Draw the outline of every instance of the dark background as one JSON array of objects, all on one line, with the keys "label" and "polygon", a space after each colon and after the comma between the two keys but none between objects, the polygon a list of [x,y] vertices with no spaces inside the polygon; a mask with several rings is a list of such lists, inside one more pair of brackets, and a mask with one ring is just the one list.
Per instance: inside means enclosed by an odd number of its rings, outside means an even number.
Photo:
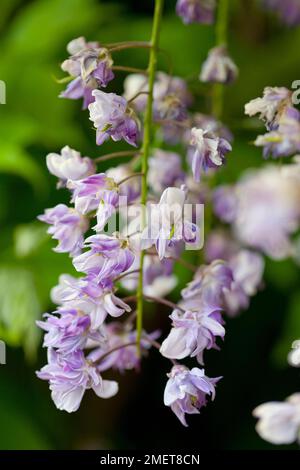
[{"label": "dark background", "polygon": [[[300,337],[299,267],[289,260],[282,262],[267,261],[265,289],[252,300],[250,310],[226,322],[226,338],[220,352],[207,352],[206,367],[208,376],[224,376],[218,387],[216,400],[201,411],[201,415],[189,417],[189,428],[184,428],[162,401],[169,364],[154,351],[143,361],[141,373],[130,372],[120,378],[120,392],[115,398],[105,401],[88,392],[79,411],[71,415],[56,410],[51,400],[47,385],[36,378],[35,371],[45,363],[46,357],[35,321],[44,311],[51,310],[49,291],[62,272],[73,272],[67,256],[55,254],[50,250],[54,245],[45,234],[45,227],[35,221],[36,216],[61,201],[67,202],[67,193],[55,189],[56,179],[47,174],[45,155],[67,144],[87,155],[94,156],[123,148],[122,144],[105,144],[102,148],[96,147],[94,133],[86,111],[81,113],[81,103],[57,98],[62,87],[53,79],[63,77],[58,65],[67,57],[65,47],[68,41],[81,35],[106,43],[127,40],[149,40],[153,6],[153,1],[41,0],[1,0],[0,31],[0,78],[7,83],[7,104],[0,107],[0,336],[7,344],[7,364],[0,366],[0,449],[164,449],[267,449],[275,447],[262,441],[256,433],[251,412],[260,402],[283,399],[299,389],[299,371],[287,367],[286,359],[292,340]],[[250,99],[260,95],[265,85],[290,86],[299,76],[300,29],[287,29],[253,0],[232,0],[231,4],[229,45],[231,54],[241,70],[239,80],[226,91],[224,120],[235,134],[234,148],[229,163],[222,173],[222,181],[235,181],[245,168],[262,165],[261,151],[248,144],[257,133],[243,117],[243,106]],[[201,65],[214,41],[214,27],[199,25],[184,26],[174,13],[175,1],[166,1],[160,44],[172,55],[175,74],[187,78],[196,98],[194,110],[208,112],[205,90],[197,80]],[[117,64],[146,67],[147,51],[122,51],[114,56]],[[155,310],[147,310],[146,326],[169,330],[168,310],[160,306]],[[118,74],[109,89],[121,93],[124,74]],[[187,280],[188,273],[178,268],[180,283],[174,298]],[[165,71],[167,65],[162,55],[159,66]]]}]

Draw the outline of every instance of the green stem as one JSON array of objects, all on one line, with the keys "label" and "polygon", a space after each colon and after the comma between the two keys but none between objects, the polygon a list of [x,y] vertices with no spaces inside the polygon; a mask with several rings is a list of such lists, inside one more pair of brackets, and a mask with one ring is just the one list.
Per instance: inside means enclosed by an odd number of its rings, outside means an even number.
[{"label": "green stem", "polygon": [[[226,46],[227,44],[228,6],[229,8],[228,0],[219,0],[219,4],[218,8],[216,26],[215,30],[216,32],[216,46]],[[222,83],[217,83],[213,85],[212,94],[212,110],[213,114],[217,119],[221,119],[223,111],[223,95],[224,87]]]},{"label": "green stem", "polygon": [[[142,154],[142,180],[141,195],[142,217],[142,229],[145,225],[145,207],[147,200],[147,195],[148,191],[147,186],[148,160],[150,149],[151,137],[152,119],[153,97],[153,91],[157,61],[160,29],[163,6],[163,0],[155,0],[155,8],[153,22],[151,41],[151,48],[149,57],[148,72],[148,91],[149,91],[144,121],[144,136]],[[143,322],[143,269],[145,252],[142,250],[140,261],[140,269],[137,293],[137,344],[138,352],[140,355],[141,347],[141,341]]]}]

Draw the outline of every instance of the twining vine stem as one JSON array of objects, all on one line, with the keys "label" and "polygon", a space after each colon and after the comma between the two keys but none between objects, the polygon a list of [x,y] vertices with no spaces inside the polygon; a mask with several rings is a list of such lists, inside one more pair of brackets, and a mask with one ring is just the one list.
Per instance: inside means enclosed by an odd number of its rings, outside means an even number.
[{"label": "twining vine stem", "polygon": [[[144,136],[142,152],[142,169],[141,204],[143,210],[142,215],[142,229],[145,225],[145,207],[147,200],[147,184],[148,160],[150,149],[151,137],[152,119],[153,97],[153,91],[157,61],[161,20],[163,7],[163,0],[155,0],[155,6],[152,31],[151,40],[151,47],[149,56],[148,73],[148,91],[149,91],[145,113],[144,124]],[[144,251],[141,251],[140,264],[140,269],[137,293],[137,345],[138,353],[140,356],[141,350],[141,342],[143,318],[143,279]]]}]

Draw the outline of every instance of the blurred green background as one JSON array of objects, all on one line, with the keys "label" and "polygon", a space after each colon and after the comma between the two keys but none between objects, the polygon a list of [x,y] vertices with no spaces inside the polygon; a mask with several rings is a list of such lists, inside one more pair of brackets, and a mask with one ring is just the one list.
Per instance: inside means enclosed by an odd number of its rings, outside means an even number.
[{"label": "blurred green background", "polygon": [[[54,245],[45,232],[45,227],[35,221],[37,215],[61,201],[67,202],[67,192],[55,190],[56,180],[46,172],[45,157],[49,151],[59,151],[66,143],[85,155],[94,156],[123,148],[121,144],[105,144],[101,149],[95,145],[95,135],[86,111],[81,112],[81,103],[57,98],[62,87],[54,80],[63,76],[58,66],[67,55],[65,48],[68,41],[81,35],[104,43],[127,40],[149,40],[153,1],[124,0],[116,1],[82,0],[1,0],[0,29],[0,79],[5,81],[7,89],[7,104],[0,107],[0,336],[7,344],[7,364],[0,366],[0,449],[99,449],[103,448],[130,449],[266,449],[274,447],[262,441],[255,432],[251,410],[263,401],[282,399],[299,389],[300,380],[299,371],[287,367],[286,359],[292,340],[300,337],[300,313],[299,268],[291,261],[277,262],[267,261],[266,288],[251,301],[251,308],[235,319],[227,321],[226,339],[221,351],[207,353],[207,371],[210,376],[225,376],[218,388],[216,401],[201,412],[201,417],[190,417],[190,428],[184,429],[162,402],[168,364],[153,351],[143,365],[141,375],[130,372],[120,378],[120,394],[109,401],[100,400],[90,392],[86,394],[79,412],[72,415],[57,411],[51,401],[47,384],[38,380],[34,372],[47,361],[35,320],[52,307],[48,294],[61,272],[73,272],[69,258],[50,251]],[[243,106],[250,99],[260,95],[265,85],[290,86],[299,76],[300,28],[288,29],[279,24],[275,18],[263,11],[255,0],[231,0],[230,51],[240,69],[240,77],[237,83],[226,91],[224,120],[235,133],[234,151],[222,175],[223,180],[234,181],[246,167],[261,165],[261,151],[248,144],[256,133],[243,118]],[[175,74],[189,79],[192,91],[196,94],[195,111],[208,112],[207,103],[196,79],[201,64],[214,42],[213,28],[200,25],[184,26],[174,13],[175,1],[169,0],[166,5],[160,44],[173,56]],[[114,57],[117,64],[146,67],[147,51],[122,51]],[[168,310],[160,307],[155,311],[149,310],[147,322],[149,328],[158,322],[162,328],[169,328]],[[108,89],[121,92],[124,75],[119,73]],[[187,280],[187,273],[179,270],[180,288]],[[167,63],[162,55],[159,68],[167,71]]]}]

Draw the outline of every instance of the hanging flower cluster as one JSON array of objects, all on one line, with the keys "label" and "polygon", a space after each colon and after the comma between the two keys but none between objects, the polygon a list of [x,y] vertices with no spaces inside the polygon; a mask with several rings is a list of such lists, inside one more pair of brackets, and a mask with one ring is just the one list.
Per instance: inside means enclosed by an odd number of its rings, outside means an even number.
[{"label": "hanging flower cluster", "polygon": [[[299,156],[283,167],[272,165],[248,172],[235,185],[215,185],[232,149],[233,134],[222,122],[223,87],[237,79],[238,69],[229,55],[226,34],[228,2],[209,0],[177,0],[176,11],[185,23],[213,23],[216,16],[218,34],[215,45],[202,66],[199,79],[210,87],[211,107],[207,114],[194,109],[194,100],[184,79],[156,69],[163,1],[156,0],[151,42],[126,42],[104,45],[78,38],[68,44],[69,58],[62,63],[62,70],[69,74],[67,87],[60,97],[82,100],[96,131],[96,144],[101,147],[108,140],[125,142],[130,150],[119,151],[92,159],[66,146],[59,152],[47,155],[47,167],[58,179],[58,187],[70,192],[70,204],[47,209],[39,219],[49,225],[48,232],[57,243],[55,251],[70,254],[76,277],[63,273],[50,295],[57,309],[37,323],[45,331],[44,344],[48,351],[48,363],[36,374],[49,382],[52,398],[57,408],[70,412],[77,411],[86,390],[91,389],[101,398],[110,398],[118,392],[118,383],[103,377],[111,370],[122,372],[131,369],[140,370],[142,358],[153,348],[172,363],[164,394],[164,404],[172,410],[183,425],[187,425],[186,414],[196,414],[215,394],[220,377],[211,378],[206,373],[207,351],[219,348],[225,336],[225,318],[248,308],[251,298],[263,287],[264,255],[279,259],[294,255],[294,236],[300,225],[300,171]],[[300,114],[293,105],[291,92],[283,87],[267,87],[262,96],[246,104],[245,111],[250,117],[258,114],[268,132],[256,138],[255,145],[264,147],[264,155],[276,157],[293,155],[300,151]],[[258,430],[262,436],[274,442],[290,442],[299,428],[299,398],[296,393],[285,404],[260,406],[254,413],[260,418]],[[159,342],[161,331],[145,331],[144,302],[159,303],[170,307],[170,332]],[[147,71],[114,64],[114,52],[135,47],[144,49],[150,56]],[[174,270],[175,265],[192,272],[192,278],[181,291],[181,297],[176,303],[166,298],[178,283]],[[124,95],[103,91],[116,71],[129,72],[124,81]],[[126,162],[103,171],[102,163],[117,157],[130,159]],[[298,342],[288,358],[293,365],[299,365]],[[282,440],[281,420],[290,422],[289,436]],[[185,248],[196,250],[193,265],[186,260]],[[195,365],[190,370],[183,362],[192,357]],[[204,229],[206,237],[204,249],[200,250]]]}]

